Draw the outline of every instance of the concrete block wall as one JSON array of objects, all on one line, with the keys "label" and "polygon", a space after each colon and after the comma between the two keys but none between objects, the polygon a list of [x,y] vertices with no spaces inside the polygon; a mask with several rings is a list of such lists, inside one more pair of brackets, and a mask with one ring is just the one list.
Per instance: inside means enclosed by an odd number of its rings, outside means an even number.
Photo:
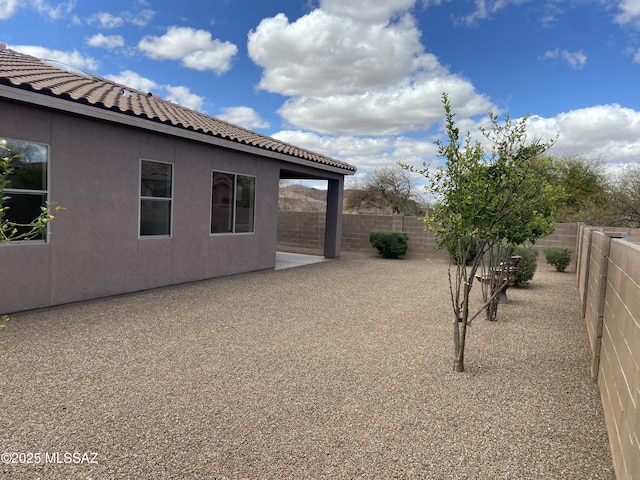
[{"label": "concrete block wall", "polygon": [[408,257],[421,257],[440,256],[444,257],[448,255],[447,250],[440,250],[436,249],[437,240],[434,234],[426,228],[426,224],[418,217],[403,217],[403,230],[409,234],[409,246],[407,254]]},{"label": "concrete block wall", "polygon": [[[586,293],[583,298],[583,310],[592,351],[592,367],[597,368],[594,377],[598,381],[615,471],[618,479],[631,480],[640,480],[640,245],[618,238],[621,232],[604,232],[600,229],[582,226],[578,255],[580,263],[577,273],[579,285],[586,285]],[[583,261],[586,255],[588,262]]]},{"label": "concrete block wall", "polygon": [[374,250],[369,241],[369,235],[372,230],[401,230],[394,222],[393,216],[389,215],[357,215],[345,214],[343,217],[343,234],[342,249],[350,251],[356,251],[367,252]]},{"label": "concrete block wall", "polygon": [[358,251],[366,253],[375,253],[375,249],[369,244],[369,233],[373,230],[393,230],[409,233],[409,243],[406,258],[413,258],[444,254],[435,248],[436,240],[434,235],[425,228],[425,223],[417,217],[396,215],[368,215],[346,214],[343,217],[343,249],[351,251]]},{"label": "concrete block wall", "polygon": [[[375,253],[369,242],[369,233],[373,230],[395,230],[409,233],[409,245],[406,258],[424,258],[434,256],[446,256],[448,252],[436,249],[436,237],[425,228],[425,224],[419,217],[395,215],[370,215],[344,214],[342,226],[342,249],[346,251],[355,251],[363,253]],[[297,251],[312,251],[317,250],[321,255],[324,235],[324,227],[325,217],[324,213],[280,211],[278,227],[278,248],[282,250]],[[542,249],[547,246],[557,246],[568,247],[575,253],[578,225],[558,223],[554,233],[538,241],[535,247]]]},{"label": "concrete block wall", "polygon": [[640,228],[632,228],[610,227],[604,227],[603,230],[608,232],[621,233],[625,235],[627,241],[634,243],[640,243]]},{"label": "concrete block wall", "polygon": [[598,379],[605,416],[616,473],[619,479],[640,479],[640,246],[619,240],[612,240],[609,257],[599,374]]},{"label": "concrete block wall", "polygon": [[282,250],[308,252],[313,253],[322,254],[324,247],[325,213],[321,212],[309,212],[279,211],[278,218],[277,248]]},{"label": "concrete block wall", "polygon": [[[369,242],[369,233],[374,230],[393,230],[407,232],[409,236],[409,245],[406,258],[420,258],[432,256],[446,256],[447,252],[436,249],[436,237],[425,228],[425,223],[418,217],[395,215],[370,215],[344,214],[342,226],[342,249],[346,251],[358,252],[367,254],[376,252]],[[321,254],[324,231],[325,216],[321,213],[313,212],[302,212],[280,211],[279,215],[278,228],[278,248],[282,250],[316,253]]]},{"label": "concrete block wall", "polygon": [[569,224],[567,223],[556,223],[554,232],[551,234],[541,239],[536,242],[536,247],[542,249],[546,247],[567,247],[571,249],[574,254],[576,238],[578,231],[578,224],[574,223]]}]

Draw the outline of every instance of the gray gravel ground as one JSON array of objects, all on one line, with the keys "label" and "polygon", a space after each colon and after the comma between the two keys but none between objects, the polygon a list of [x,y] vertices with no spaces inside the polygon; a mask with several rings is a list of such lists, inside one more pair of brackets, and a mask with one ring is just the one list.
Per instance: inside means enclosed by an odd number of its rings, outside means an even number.
[{"label": "gray gravel ground", "polygon": [[[500,305],[498,323],[477,318],[468,337],[466,373],[452,373],[452,327],[445,262],[438,260],[392,260],[346,254],[341,260],[285,270],[260,272],[17,315],[0,335],[0,451],[40,453],[40,464],[0,464],[2,479],[376,479],[610,479],[614,477],[597,386],[589,378],[588,343],[573,273],[559,274],[542,262],[530,287],[510,290],[511,304]],[[88,457],[65,457],[64,452],[96,452]]]}]

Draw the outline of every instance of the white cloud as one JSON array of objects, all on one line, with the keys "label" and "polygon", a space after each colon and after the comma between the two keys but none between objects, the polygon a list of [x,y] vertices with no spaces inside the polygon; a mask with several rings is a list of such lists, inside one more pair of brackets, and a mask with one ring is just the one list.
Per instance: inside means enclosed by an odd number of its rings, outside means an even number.
[{"label": "white cloud", "polygon": [[167,100],[194,110],[200,110],[204,103],[204,98],[191,92],[189,88],[184,86],[159,85],[154,81],[130,70],[126,70],[117,75],[106,75],[105,78],[121,85],[143,92],[160,94],[165,93],[161,97]]},{"label": "white cloud", "polygon": [[103,29],[112,29],[121,27],[126,23],[128,23],[140,27],[144,27],[152,20],[156,13],[154,10],[148,9],[143,9],[139,11],[126,11],[119,14],[115,14],[107,12],[100,12],[90,17],[88,21],[90,25],[95,25]]},{"label": "white cloud", "polygon": [[17,10],[19,6],[18,4],[18,0],[0,0],[0,20],[8,19],[14,15]]},{"label": "white cloud", "polygon": [[586,64],[587,60],[587,56],[581,50],[574,52],[570,52],[564,49],[561,54],[563,58],[571,68],[576,69],[582,69]]},{"label": "white cloud", "polygon": [[412,17],[405,15],[399,22],[392,24],[376,24],[360,23],[346,17],[341,17],[319,10],[315,10],[290,24],[284,13],[263,20],[255,30],[250,32],[248,40],[248,49],[251,59],[265,70],[258,88],[286,95],[323,95],[355,92],[400,81],[417,66],[423,51],[418,30]]},{"label": "white cloud", "polygon": [[173,86],[167,85],[163,87],[167,93],[166,100],[170,101],[191,109],[200,111],[204,102],[204,98],[193,93],[191,93],[189,87],[179,86]]},{"label": "white cloud", "polygon": [[238,49],[236,45],[227,41],[223,42],[217,39],[212,39],[211,32],[185,27],[169,27],[163,36],[144,36],[138,44],[138,48],[146,54],[149,58],[163,60],[181,60],[184,66],[201,71],[208,70],[213,70],[219,75],[229,70],[233,59],[237,53]]},{"label": "white cloud", "polygon": [[148,9],[144,9],[136,12],[127,12],[123,13],[124,20],[136,26],[141,27],[148,25],[151,20],[152,20],[156,13],[154,10]]},{"label": "white cloud", "polygon": [[322,136],[309,132],[298,130],[283,130],[271,136],[282,141],[296,145],[330,156],[345,159],[363,158],[382,155],[391,148],[393,141],[393,137],[363,137],[341,136],[337,137],[329,136]]},{"label": "white cloud", "polygon": [[426,8],[430,7],[431,6],[439,6],[443,4],[454,0],[422,0],[421,4]]},{"label": "white cloud", "polygon": [[470,14],[460,18],[461,22],[467,25],[473,25],[479,20],[483,20],[488,18],[499,11],[511,5],[520,5],[528,2],[531,0],[474,0],[475,10]]},{"label": "white cloud", "polygon": [[152,80],[142,76],[137,73],[130,70],[126,70],[117,75],[106,75],[105,78],[122,85],[128,87],[144,92],[153,92],[159,86]]},{"label": "white cloud", "polygon": [[615,21],[620,24],[624,24],[633,23],[635,26],[640,28],[640,0],[621,0],[618,5],[618,9],[621,11],[615,16]]},{"label": "white cloud", "polygon": [[561,58],[573,69],[582,69],[586,65],[587,61],[587,57],[582,50],[571,52],[565,49],[561,51],[557,49],[546,51],[542,58],[543,59],[554,59]]},{"label": "white cloud", "polygon": [[98,69],[99,65],[98,61],[91,57],[82,56],[77,50],[69,51],[52,50],[41,46],[23,45],[13,45],[9,48],[36,57],[43,59],[55,60],[60,62],[82,70],[94,71]]},{"label": "white cloud", "polygon": [[638,49],[633,56],[633,62],[635,63],[639,63],[640,65],[640,49]]},{"label": "white cloud", "polygon": [[[277,111],[289,126],[331,135],[393,135],[411,131],[426,130],[442,118],[441,92],[449,92],[454,106],[460,109],[462,116],[483,114],[493,107],[488,97],[476,93],[470,81],[449,72],[434,55],[425,53],[413,17],[406,12],[389,23],[361,22],[317,9],[292,23],[282,14],[263,20],[257,28],[249,34],[248,50],[253,61],[264,68],[259,88],[292,97]],[[387,6],[387,14],[395,14],[415,2],[397,0],[395,4]],[[333,3],[329,6],[337,10],[359,5],[359,0],[352,0],[341,7]]]},{"label": "white cloud", "polygon": [[347,136],[324,136],[302,131],[285,130],[276,133],[273,137],[285,142],[300,146],[331,157],[340,159],[358,167],[359,172],[366,173],[378,167],[393,165],[400,161],[420,168],[423,162],[433,160],[437,152],[437,147],[430,138],[416,139],[404,136],[355,137]]},{"label": "white cloud", "polygon": [[586,156],[600,156],[613,163],[637,162],[640,157],[640,139],[637,134],[640,129],[640,112],[616,104],[595,106],[561,113],[553,118],[531,117],[528,124],[530,133],[541,135],[547,138],[552,138],[555,133],[559,134],[557,142],[551,152],[582,154]]},{"label": "white cloud", "polygon": [[323,11],[340,16],[351,18],[361,22],[372,23],[385,23],[396,15],[412,8],[417,0],[321,0],[320,4]]},{"label": "white cloud", "polygon": [[221,114],[217,115],[217,118],[249,129],[263,129],[271,127],[268,121],[263,120],[257,112],[249,107],[241,106],[239,107],[227,107],[223,109]]},{"label": "white cloud", "polygon": [[19,7],[30,7],[37,12],[48,16],[50,19],[55,20],[63,18],[71,12],[77,3],[76,0],[70,0],[66,2],[62,2],[54,6],[44,0],[31,0],[27,2],[26,0],[0,0],[0,20],[7,19],[14,15]]},{"label": "white cloud", "polygon": [[289,100],[277,111],[293,127],[308,129],[327,134],[356,135],[393,135],[413,131],[426,131],[442,119],[441,92],[448,92],[453,107],[461,117],[480,115],[492,109],[493,105],[487,97],[477,94],[473,86],[469,81],[447,73],[438,71],[436,75],[421,74],[401,84],[382,89],[368,91],[355,95],[334,95],[327,97],[298,97]]},{"label": "white cloud", "polygon": [[[364,173],[377,167],[402,161],[417,166],[423,163],[438,164],[434,133],[443,138],[441,92],[448,92],[460,131],[471,131],[474,138],[483,141],[477,126],[487,126],[487,111],[500,112],[487,96],[478,93],[470,80],[452,73],[432,55],[425,52],[420,40],[421,35],[408,11],[416,1],[375,2],[371,12],[357,12],[362,0],[321,0],[319,8],[291,23],[283,14],[263,20],[249,35],[249,53],[253,61],[264,69],[259,88],[289,97],[278,111],[289,129],[278,132],[273,137],[356,165]],[[550,154],[575,153],[587,156],[601,156],[611,163],[635,161],[640,157],[640,112],[614,105],[602,105],[562,113],[552,118],[530,117],[528,132],[548,142],[558,137]],[[466,18],[469,23],[489,17],[510,6],[526,3],[527,0],[476,0],[474,13]],[[585,68],[588,59],[583,50],[556,49],[547,51],[541,58],[561,60],[574,69]],[[448,0],[421,0],[421,6],[439,5]],[[636,61],[640,61],[640,52],[633,51]],[[426,132],[422,138],[410,132]]]},{"label": "white cloud", "polygon": [[98,33],[87,39],[86,43],[90,46],[101,48],[112,49],[124,46],[124,38],[119,35],[114,35],[106,36],[102,33]]},{"label": "white cloud", "polygon": [[100,28],[107,29],[118,28],[124,24],[124,20],[122,17],[106,12],[101,12],[96,14],[89,18],[89,24],[96,25]]},{"label": "white cloud", "polygon": [[[526,130],[531,137],[538,137],[547,142],[557,138],[556,142],[549,152],[553,155],[578,154],[590,158],[601,158],[609,164],[621,164],[638,161],[640,157],[640,139],[637,134],[640,129],[640,112],[614,104],[590,107],[561,113],[551,118],[536,116],[529,117]],[[438,164],[437,147],[432,141],[445,135],[442,131],[429,137],[415,138],[404,135],[392,136],[365,137],[320,135],[298,130],[286,130],[274,134],[275,138],[342,160],[357,166],[360,173],[365,174],[377,167],[393,165],[399,161],[419,167],[425,162],[434,166]],[[491,148],[479,131],[478,126],[491,127],[486,116],[476,120],[457,116],[457,126],[462,132],[470,131],[473,139],[480,140],[488,152]]]},{"label": "white cloud", "polygon": [[33,7],[37,12],[45,15],[54,20],[66,17],[71,11],[75,8],[76,0],[69,0],[69,1],[60,3],[55,6],[51,6],[47,1],[43,0],[31,0]]}]

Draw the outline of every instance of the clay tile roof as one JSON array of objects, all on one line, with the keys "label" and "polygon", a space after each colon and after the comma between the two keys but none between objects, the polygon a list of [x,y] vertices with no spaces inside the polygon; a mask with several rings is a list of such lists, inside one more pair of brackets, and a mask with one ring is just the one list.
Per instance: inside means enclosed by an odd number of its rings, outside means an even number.
[{"label": "clay tile roof", "polygon": [[53,61],[43,60],[7,49],[5,45],[0,43],[0,84],[23,89],[54,97],[145,119],[255,147],[337,168],[349,174],[357,171],[354,166],[314,152],[285,143],[162,99],[154,94],[139,91],[75,69]]}]

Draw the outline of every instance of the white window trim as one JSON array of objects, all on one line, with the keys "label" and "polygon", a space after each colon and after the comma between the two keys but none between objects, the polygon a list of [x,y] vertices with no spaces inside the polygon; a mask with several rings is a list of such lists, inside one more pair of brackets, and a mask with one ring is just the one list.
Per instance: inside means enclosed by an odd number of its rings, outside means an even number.
[{"label": "white window trim", "polygon": [[[7,187],[4,190],[5,194],[18,194],[45,195],[45,202],[50,202],[51,180],[51,144],[29,140],[26,140],[0,136],[0,139],[11,141],[30,143],[40,145],[46,147],[47,151],[46,176],[46,190],[18,189]],[[49,244],[50,240],[50,222],[47,222],[45,234],[45,238],[43,239],[24,240],[4,242],[0,244],[3,246],[15,245],[44,244]]]},{"label": "white window trim", "polygon": [[[173,162],[162,161],[146,158],[140,158],[139,162],[138,181],[138,219],[137,223],[138,239],[142,240],[151,239],[161,239],[172,238],[173,234],[174,210],[175,175],[175,166]],[[159,235],[141,235],[141,204],[142,200],[166,201],[170,202],[170,223],[169,227],[170,233],[167,235],[163,234]],[[170,165],[171,165],[171,197],[150,197],[142,195],[142,162],[145,161]]]},{"label": "white window trim", "polygon": [[[258,182],[257,175],[248,174],[217,169],[212,169],[209,180],[210,184],[209,194],[210,198],[209,227],[210,236],[215,237],[220,236],[255,235],[256,225],[255,221],[256,217],[256,202],[258,187]],[[211,233],[211,217],[213,213],[213,204],[212,191],[213,185],[211,184],[214,173],[220,173],[230,175],[234,175],[234,196],[232,204],[233,204],[233,232],[229,232]],[[255,182],[254,195],[253,224],[253,231],[249,232],[235,232],[236,224],[236,205],[237,183],[237,176],[253,177]]]}]

